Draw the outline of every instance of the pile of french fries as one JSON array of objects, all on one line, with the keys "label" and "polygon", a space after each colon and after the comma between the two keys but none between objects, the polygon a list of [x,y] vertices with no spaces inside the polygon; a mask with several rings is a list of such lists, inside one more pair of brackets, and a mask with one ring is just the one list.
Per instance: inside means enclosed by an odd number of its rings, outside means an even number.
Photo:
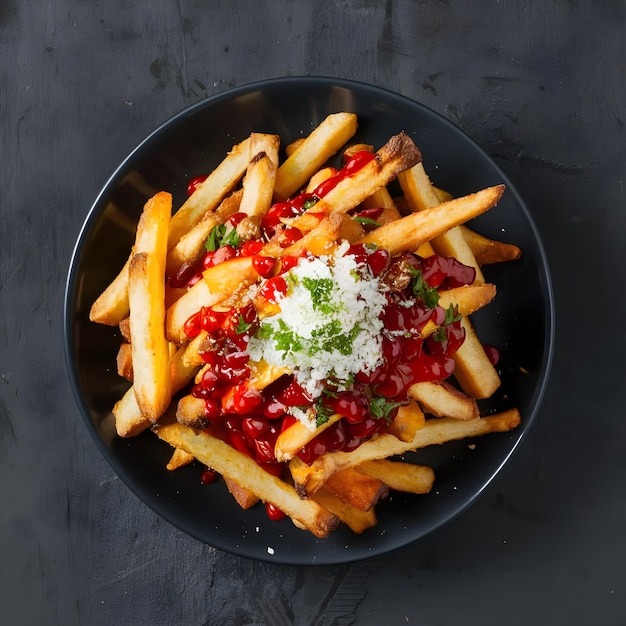
[{"label": "pile of french fries", "polygon": [[[400,460],[401,455],[430,445],[514,429],[521,421],[517,408],[481,417],[477,401],[493,396],[501,381],[470,321],[471,314],[494,299],[496,286],[486,283],[481,269],[485,264],[516,260],[521,254],[519,247],[483,237],[466,226],[467,221],[495,206],[505,190],[500,184],[456,199],[430,184],[419,150],[405,133],[397,134],[381,147],[350,143],[357,130],[357,116],[342,112],[330,115],[306,137],[284,147],[284,157],[278,135],[254,133],[237,145],[173,214],[171,194],[162,191],[147,201],[138,224],[135,243],[122,270],[91,307],[90,317],[93,322],[119,327],[123,340],[117,359],[118,373],[133,383],[112,409],[120,437],[136,436],[148,428],[174,448],[167,468],[174,470],[195,460],[218,473],[241,507],[248,508],[260,501],[274,506],[292,519],[295,525],[323,538],[342,522],[358,534],[376,524],[375,505],[392,490],[418,494],[429,493],[435,478],[432,468]],[[366,150],[373,152],[375,157],[354,174],[345,178],[315,204],[315,216],[305,213],[283,221],[304,236],[286,246],[282,231],[263,243],[262,255],[275,258],[306,252],[317,256],[331,252],[343,241],[376,245],[394,256],[409,251],[425,257],[435,254],[454,258],[475,269],[475,283],[439,293],[441,307],[455,306],[466,336],[455,357],[454,376],[443,382],[418,382],[409,387],[409,403],[400,407],[390,424],[352,451],[326,452],[307,465],[298,457],[298,450],[343,416],[337,414],[313,431],[299,421],[286,428],[276,440],[275,458],[282,464],[282,473],[265,471],[257,462],[216,435],[204,412],[204,401],[190,394],[190,388],[208,368],[200,353],[208,338],[205,330],[190,339],[185,332],[185,323],[203,307],[220,307],[227,312],[261,279],[248,257],[236,257],[205,270],[203,279],[187,288],[171,287],[167,279],[186,265],[197,266],[206,251],[205,244],[213,229],[238,212],[246,216],[236,227],[242,239],[258,239],[260,221],[274,203],[315,188],[334,171],[325,165],[337,154],[347,155]],[[252,364],[249,385],[260,391],[290,371],[261,362]],[[366,228],[349,214],[356,207],[382,207],[374,228]]]}]

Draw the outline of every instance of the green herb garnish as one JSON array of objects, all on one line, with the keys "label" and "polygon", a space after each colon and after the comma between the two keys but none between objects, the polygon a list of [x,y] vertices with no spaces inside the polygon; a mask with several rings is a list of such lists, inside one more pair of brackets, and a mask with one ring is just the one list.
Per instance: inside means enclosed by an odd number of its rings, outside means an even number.
[{"label": "green herb garnish", "polygon": [[429,286],[428,284],[423,278],[421,269],[416,269],[408,265],[409,271],[413,278],[412,283],[412,290],[414,295],[418,298],[422,299],[428,308],[433,309],[437,306],[439,299],[439,294],[436,288]]},{"label": "green herb garnish", "polygon": [[240,238],[235,228],[231,228],[227,233],[227,228],[226,224],[219,224],[213,228],[210,232],[205,245],[206,250],[213,252],[222,246],[229,245],[235,248],[240,244]]},{"label": "green herb garnish", "polygon": [[380,396],[375,396],[369,400],[369,413],[376,419],[384,419],[390,422],[391,420],[391,414],[394,409],[402,405],[402,402],[390,402],[387,398]]},{"label": "green herb garnish", "polygon": [[313,308],[325,314],[329,314],[336,311],[337,307],[331,305],[331,296],[335,282],[329,278],[323,278],[315,279],[307,277],[302,277],[302,285],[310,292]]},{"label": "green herb garnish", "polygon": [[353,217],[353,220],[363,226],[371,226],[376,228],[380,227],[380,225],[377,221],[367,217],[357,215]]},{"label": "green herb garnish", "polygon": [[246,333],[252,327],[251,323],[246,322],[242,314],[239,314],[238,319],[238,323],[235,329],[236,333],[240,335]]}]

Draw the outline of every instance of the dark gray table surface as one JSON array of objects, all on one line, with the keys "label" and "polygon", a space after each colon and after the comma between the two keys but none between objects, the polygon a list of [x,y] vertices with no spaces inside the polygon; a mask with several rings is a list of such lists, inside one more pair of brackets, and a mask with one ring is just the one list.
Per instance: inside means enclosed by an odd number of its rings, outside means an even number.
[{"label": "dark gray table surface", "polygon": [[[626,500],[625,267],[626,227],[625,206],[626,4],[622,2],[448,2],[399,0],[315,2],[280,0],[265,2],[179,0],[35,1],[3,0],[0,6],[0,412],[0,623],[7,624],[493,624],[626,624]],[[265,78],[289,75],[323,75],[354,79],[386,87],[426,104],[460,126],[489,153],[521,192],[540,231],[550,261],[557,306],[556,356],[549,387],[540,415],[520,449],[476,505],[446,528],[398,553],[351,566],[295,567],[255,562],[206,547],[160,519],[128,490],[101,456],[80,419],[65,369],[62,334],[63,292],[72,248],[90,205],[114,168],[151,130],[184,107],[230,87]]]}]

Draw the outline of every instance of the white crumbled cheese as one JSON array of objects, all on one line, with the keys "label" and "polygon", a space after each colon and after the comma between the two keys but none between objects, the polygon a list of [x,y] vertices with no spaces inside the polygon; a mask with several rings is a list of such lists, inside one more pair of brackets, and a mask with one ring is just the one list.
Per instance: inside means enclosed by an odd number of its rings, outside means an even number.
[{"label": "white crumbled cheese", "polygon": [[[370,372],[378,366],[382,358],[382,335],[383,323],[380,318],[387,301],[377,278],[359,267],[353,255],[345,254],[347,246],[342,246],[330,257],[305,257],[285,275],[289,289],[286,295],[277,299],[281,312],[262,321],[260,333],[250,339],[247,350],[253,361],[264,360],[270,364],[280,366],[286,365],[292,370],[297,381],[313,399],[320,396],[326,379],[331,379],[339,384],[348,383],[358,371]],[[305,423],[310,422],[310,416],[301,411],[302,415],[295,415]]]}]

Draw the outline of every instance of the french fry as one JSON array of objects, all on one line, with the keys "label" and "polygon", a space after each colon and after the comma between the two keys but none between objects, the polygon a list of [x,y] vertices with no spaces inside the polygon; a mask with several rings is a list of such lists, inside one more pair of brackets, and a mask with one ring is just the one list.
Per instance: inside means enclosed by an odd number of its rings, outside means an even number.
[{"label": "french fry", "polygon": [[337,247],[339,238],[344,234],[349,237],[359,237],[363,231],[352,219],[347,216],[336,213],[332,213],[315,222],[314,227],[301,238],[286,248],[282,248],[280,238],[277,241],[273,240],[264,247],[262,254],[273,257],[288,256],[296,256],[307,251],[315,255],[330,254]]},{"label": "french fry", "polygon": [[334,414],[323,424],[313,430],[309,429],[306,425],[300,422],[296,422],[280,433],[276,441],[274,453],[277,461],[282,462],[288,461],[301,449],[315,437],[342,418],[340,414]]},{"label": "french fry", "polygon": [[[437,191],[432,185],[424,169],[423,163],[419,163],[397,176],[410,209],[414,211],[422,211],[441,204]],[[466,240],[457,225],[431,239],[431,244],[437,254],[454,257],[462,263],[475,268],[476,273],[475,283],[484,283],[484,276]]]},{"label": "french fry", "polygon": [[[362,473],[350,467],[335,473],[326,480],[324,484],[324,489],[344,502],[360,510],[365,511],[372,510],[378,501],[385,498],[388,494],[389,488],[383,481],[376,477]],[[305,497],[307,494],[299,494]]]},{"label": "french fry", "polygon": [[125,342],[120,345],[116,359],[117,368],[117,372],[119,376],[131,382],[133,379],[132,356],[131,343]]},{"label": "french fry", "polygon": [[392,461],[385,459],[367,461],[362,463],[356,467],[356,470],[379,479],[383,482],[391,489],[399,491],[417,494],[422,494],[429,493],[432,488],[435,478],[435,474],[431,467],[398,461]]},{"label": "french fry", "polygon": [[267,211],[272,203],[278,159],[278,149],[280,142],[279,136],[253,133],[250,138],[251,159],[243,183],[243,193],[241,201],[240,211],[246,214],[248,223],[253,222],[256,226],[256,231],[248,233],[243,239],[258,237],[260,233],[259,228],[260,219]]},{"label": "french fry", "polygon": [[470,248],[480,266],[484,265],[517,260],[522,257],[522,251],[517,245],[502,242],[485,237],[476,232],[465,225],[461,225],[459,228]]},{"label": "french fry", "polygon": [[[441,291],[438,304],[444,309],[448,309],[451,306],[455,307],[457,314],[461,315],[466,328],[473,332],[471,325],[467,319],[467,317],[492,301],[495,297],[496,293],[496,288],[494,284],[487,283],[477,285],[473,284]],[[440,327],[431,320],[429,320],[421,331],[421,335],[425,337],[431,334]],[[476,360],[474,363],[476,367],[481,367],[486,370],[489,369],[483,363],[482,365]],[[470,365],[462,363],[460,367],[465,368],[472,367]]]},{"label": "french fry", "polygon": [[334,514],[356,534],[360,534],[367,529],[375,526],[377,521],[374,508],[364,511],[357,508],[341,500],[327,491],[323,487],[312,496],[312,499]]},{"label": "french fry", "polygon": [[309,211],[294,220],[293,225],[298,228],[305,227],[316,214],[327,214],[333,211],[341,213],[346,213],[357,206],[364,200],[396,178],[400,172],[410,167],[421,160],[421,153],[412,140],[404,132],[389,138],[387,143],[376,152],[374,158],[353,174],[343,179],[316,204],[313,211]]},{"label": "french fry", "polygon": [[489,283],[485,283],[477,285],[475,284],[445,290],[440,292],[439,304],[442,308],[447,309],[452,305],[458,308],[458,313],[464,316],[468,316],[490,303],[496,297],[496,285]]},{"label": "french fry", "polygon": [[205,403],[203,399],[197,398],[191,395],[186,395],[179,399],[176,410],[176,419],[178,423],[193,428],[202,429],[210,426],[210,420],[206,417],[204,409]]},{"label": "french fry", "polygon": [[291,156],[298,148],[304,142],[305,138],[301,137],[288,144],[285,148],[285,153],[287,157]]},{"label": "french fry", "polygon": [[246,510],[252,508],[255,504],[259,502],[259,497],[251,490],[243,487],[233,479],[224,476],[224,481],[228,490],[242,509]]},{"label": "french fry", "polygon": [[455,366],[454,376],[465,393],[477,399],[483,399],[491,397],[501,384],[500,378],[495,368],[488,359],[482,343],[478,337],[471,323],[467,318],[463,317],[460,322],[465,332],[464,342],[454,356]]},{"label": "french fry", "polygon": [[164,333],[164,320],[165,316],[164,293],[165,262],[168,227],[171,214],[172,198],[170,194],[162,192],[157,194],[146,203],[137,230],[134,253],[130,263],[128,292],[130,308],[130,329],[132,340],[133,385],[138,404],[143,415],[154,422],[166,411],[171,398],[171,378],[169,362],[169,345]]},{"label": "french fry", "polygon": [[[383,208],[383,213],[375,220],[380,226],[400,218],[401,214],[386,187],[381,187],[362,201],[363,208]],[[353,144],[344,151],[344,159],[348,159],[355,154],[362,151],[375,152],[374,146],[369,144]]]},{"label": "french fry", "polygon": [[92,322],[113,326],[117,325],[129,315],[128,282],[128,275],[130,264],[130,260],[135,252],[131,251],[129,258],[115,278],[100,295],[92,305],[90,311],[89,317]]},{"label": "french fry", "polygon": [[498,432],[508,432],[520,424],[520,415],[518,409],[511,409],[505,412],[467,421],[450,418],[439,418],[427,421],[424,427],[419,429],[411,442],[402,442],[393,435],[385,434],[362,444],[356,449],[348,453],[340,451],[326,453],[319,457],[310,465],[303,463],[297,456],[289,462],[291,473],[299,493],[309,496],[322,486],[333,474],[348,467],[354,467],[366,461],[381,459],[401,454],[431,445],[444,443],[448,441]]},{"label": "french fry", "polygon": [[357,116],[351,113],[343,113],[330,114],[314,129],[312,133],[301,142],[295,150],[278,169],[276,176],[275,189],[276,198],[284,200],[303,187],[313,174],[355,134],[357,127]]},{"label": "french fry", "polygon": [[408,215],[398,220],[389,223],[365,235],[359,242],[375,244],[388,250],[392,256],[404,252],[418,249],[421,245],[453,227],[477,216],[492,208],[498,202],[504,191],[504,185],[499,185],[484,189],[472,194],[443,203],[426,210]]},{"label": "french fry", "polygon": [[166,465],[166,470],[173,471],[191,463],[195,460],[194,456],[183,450],[175,447],[172,454],[170,459]]},{"label": "french fry", "polygon": [[198,186],[196,190],[179,209],[172,218],[168,238],[168,250],[172,249],[184,234],[190,230],[202,217],[206,212],[213,211],[241,179],[248,165],[250,149],[250,137],[234,146],[225,158],[210,174],[205,181]]},{"label": "french fry", "polygon": [[130,343],[132,340],[130,330],[130,320],[128,316],[120,321],[118,326],[121,335],[125,342]]},{"label": "french fry", "polygon": [[302,500],[292,486],[265,471],[251,458],[236,450],[207,431],[195,431],[178,423],[156,426],[155,431],[158,437],[175,447],[184,449],[200,461],[224,476],[234,480],[242,487],[254,492],[262,500],[273,504],[319,538],[325,537],[337,527],[339,518],[313,500]]},{"label": "french fry", "polygon": [[415,383],[408,388],[408,395],[418,401],[427,413],[438,417],[447,417],[456,419],[467,420],[479,418],[479,409],[475,399],[461,392],[445,381],[439,382],[421,382]]},{"label": "french fry", "polygon": [[388,431],[398,439],[405,442],[412,441],[418,429],[422,428],[425,424],[425,417],[424,413],[418,404],[412,399],[408,404],[398,407],[398,411],[395,417],[389,426]]},{"label": "french fry", "polygon": [[305,190],[308,193],[313,193],[320,184],[335,175],[338,171],[333,167],[325,167],[314,174],[311,178]]}]

